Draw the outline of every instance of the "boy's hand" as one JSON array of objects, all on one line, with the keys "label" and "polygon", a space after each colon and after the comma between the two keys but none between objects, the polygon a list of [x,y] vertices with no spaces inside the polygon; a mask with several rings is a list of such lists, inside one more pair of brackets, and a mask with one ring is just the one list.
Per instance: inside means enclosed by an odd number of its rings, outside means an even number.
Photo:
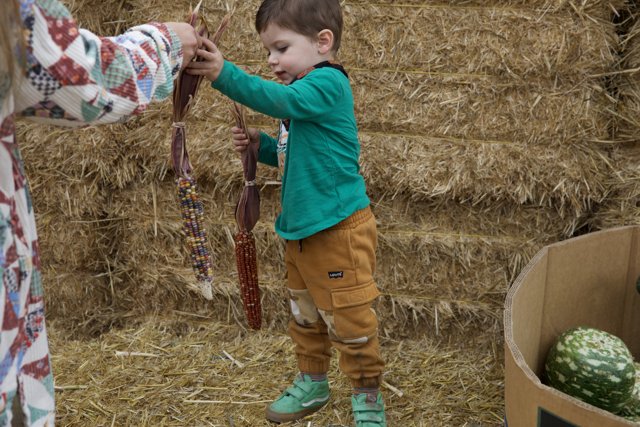
[{"label": "boy's hand", "polygon": [[259,131],[254,128],[247,128],[249,135],[245,134],[242,128],[236,127],[235,126],[231,128],[232,134],[232,138],[235,151],[240,152],[240,153],[246,150],[248,146],[250,141],[259,144],[260,140]]},{"label": "boy's hand", "polygon": [[203,44],[204,45],[195,52],[199,59],[198,61],[190,62],[187,68],[187,73],[194,75],[201,75],[213,82],[217,79],[224,65],[224,57],[213,42],[206,38],[202,38]]}]

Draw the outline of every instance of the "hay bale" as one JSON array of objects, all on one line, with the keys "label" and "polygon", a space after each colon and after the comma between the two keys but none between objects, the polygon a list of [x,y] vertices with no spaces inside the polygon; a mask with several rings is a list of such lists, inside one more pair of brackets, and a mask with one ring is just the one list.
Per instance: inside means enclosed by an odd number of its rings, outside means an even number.
[{"label": "hay bale", "polygon": [[[509,284],[533,253],[546,242],[559,240],[569,225],[558,218],[556,212],[506,206],[493,210],[485,206],[471,207],[452,203],[441,206],[398,199],[373,204],[379,222],[378,283],[384,296],[380,312],[390,321],[396,321],[407,334],[414,334],[426,325],[439,331],[454,330],[460,318],[471,318],[476,324],[495,323]],[[227,200],[206,184],[201,186],[215,274],[214,301],[206,303],[198,293],[183,239],[174,182],[168,181],[159,186],[153,185],[122,191],[107,208],[118,227],[114,232],[110,276],[116,292],[110,304],[124,311],[143,315],[175,309],[194,311],[204,310],[209,316],[214,311],[225,318],[231,305],[237,318],[242,318],[235,265],[232,234],[236,230],[233,215],[235,201]],[[273,230],[273,222],[278,212],[277,189],[264,189],[261,220],[254,231],[257,241],[260,281],[263,291],[263,306],[272,324],[284,324],[289,316],[286,303],[283,243]],[[408,318],[416,320],[407,327]]]},{"label": "hay bale", "polygon": [[[585,138],[605,138],[608,131],[608,122],[601,111],[589,122],[588,109],[578,110],[571,117],[566,98],[544,115],[536,132],[535,124],[527,131],[525,124],[535,120],[525,120],[524,107],[522,113],[500,119],[491,127],[506,133],[495,135],[486,134],[486,114],[477,114],[477,127],[462,118],[456,123],[453,111],[444,111],[428,124],[417,122],[416,117],[429,116],[420,102],[409,115],[413,132],[391,133],[403,124],[389,118],[390,126],[375,120],[375,116],[385,116],[376,102],[364,103],[372,106],[370,116],[380,131],[361,131],[363,171],[373,195],[404,193],[423,198],[439,197],[451,200],[470,200],[474,202],[485,199],[557,207],[562,213],[580,217],[594,203],[600,202],[608,190],[603,181],[611,173],[606,146],[585,144]],[[96,140],[78,141],[78,135],[70,131],[58,135],[57,141],[28,139],[25,157],[34,175],[41,174],[44,182],[52,182],[45,173],[91,175],[87,193],[71,198],[74,202],[99,209],[102,204],[95,187],[99,182],[103,187],[101,197],[115,189],[145,184],[170,176],[168,129],[156,124],[169,122],[160,118],[167,112],[162,107],[126,125],[94,129],[82,136],[92,136]],[[188,146],[195,172],[202,182],[215,182],[218,194],[235,193],[239,179],[240,161],[231,148],[228,124],[207,119],[194,120],[188,138]],[[258,168],[260,182],[274,181],[278,177],[275,169],[262,166]],[[399,99],[387,105],[403,110],[411,103],[401,103]],[[221,101],[210,108],[226,113],[226,103]],[[510,133],[497,123],[515,123]],[[58,157],[52,152],[56,146],[65,148]],[[196,103],[196,110],[206,108],[207,102]],[[40,156],[40,147],[50,151],[47,157]],[[508,102],[508,97],[496,97],[495,102]],[[270,129],[262,123],[266,131],[271,132],[276,128],[273,121]],[[84,178],[77,189],[84,190]],[[76,150],[70,150],[71,139]],[[564,126],[573,122],[577,127]],[[52,196],[55,192],[41,191]],[[512,111],[513,103],[507,110]]]},{"label": "hay bale", "polygon": [[608,192],[607,179],[612,170],[604,149],[582,145],[549,147],[544,145],[521,146],[517,144],[479,143],[433,138],[424,143],[425,138],[382,134],[362,134],[363,175],[367,178],[370,190],[375,196],[403,194],[414,200],[431,199],[454,200],[465,203],[510,203],[516,205],[542,206],[555,208],[561,217],[577,221],[590,211],[592,204],[602,201]]},{"label": "hay bale", "polygon": [[542,210],[521,208],[506,205],[499,209],[478,206],[474,207],[452,203],[440,205],[421,203],[411,204],[415,212],[423,212],[412,221],[402,205],[406,202],[399,202],[397,206],[379,203],[374,204],[374,211],[379,224],[378,281],[385,291],[391,295],[398,293],[426,298],[484,300],[500,306],[504,299],[494,294],[505,292],[510,284],[532,255],[545,243],[561,240],[565,232],[561,226],[563,222],[554,211],[548,209],[545,216]]},{"label": "hay bale", "polygon": [[[602,199],[602,164],[598,147],[594,153],[561,158],[579,169],[583,160],[591,172],[588,177],[572,167],[545,169],[555,150],[532,145],[581,144],[588,141],[609,139],[611,100],[599,78],[585,78],[612,66],[617,42],[614,26],[583,16],[600,10],[607,14],[620,6],[620,2],[599,2],[579,5],[571,2],[539,2],[527,7],[518,2],[496,5],[460,5],[428,4],[418,8],[419,18],[409,19],[417,8],[377,4],[369,7],[359,2],[347,5],[345,14],[359,33],[387,34],[390,38],[374,44],[378,49],[400,55],[410,52],[415,63],[411,64],[404,59],[393,66],[394,72],[354,57],[354,64],[363,64],[367,71],[356,69],[353,75],[360,126],[365,135],[369,132],[397,133],[431,149],[434,138],[450,139],[455,142],[504,143],[521,149],[480,148],[496,157],[501,151],[521,159],[514,163],[508,157],[494,162],[496,177],[487,176],[488,170],[477,162],[478,150],[445,143],[443,153],[459,160],[464,170],[436,172],[441,178],[430,182],[414,176],[366,176],[371,182],[403,182],[415,179],[418,191],[460,200],[496,199],[557,206],[564,211],[568,205],[578,217],[593,203]],[[96,160],[94,169],[106,183],[120,189],[132,183],[163,179],[168,169],[170,107],[166,104],[153,107],[144,118],[137,119],[119,133],[117,147],[118,168],[113,170],[113,162]],[[230,120],[226,99],[210,90],[203,90],[190,118],[188,143],[194,166],[203,178],[223,184],[230,180],[237,167],[237,157],[228,148]],[[249,64],[256,62],[263,54],[250,25],[235,24],[225,35],[225,42],[243,49],[229,49],[233,59]],[[171,15],[185,9],[183,2],[172,4],[170,10],[153,7],[155,3],[126,1],[128,7],[154,19],[157,12]],[[381,25],[407,21],[409,26],[421,24],[424,19],[430,22],[428,33],[415,30],[400,35],[380,30]],[[530,166],[498,190],[481,186],[499,181],[502,170],[514,171],[524,161]],[[248,2],[237,6],[234,16],[246,24],[250,22],[258,2]],[[447,61],[439,71],[433,72],[420,57],[422,51]],[[345,51],[371,58],[368,44],[354,36],[354,47]],[[206,6],[214,18],[227,8],[221,1]],[[483,177],[474,183],[475,189],[467,192],[463,174]],[[424,42],[451,49],[404,49]],[[250,123],[275,129],[274,121],[249,118]],[[469,66],[467,50],[477,52],[477,65]],[[376,159],[369,154],[368,161],[381,163],[377,170],[385,168],[387,157]],[[414,173],[423,167],[425,159],[421,158],[409,168]],[[539,162],[529,159],[532,150],[544,151]],[[590,187],[597,188],[593,197],[582,194]],[[380,140],[385,146],[372,148],[386,154],[386,141]],[[502,36],[516,30],[518,38]],[[427,69],[413,75],[416,66]],[[454,48],[464,42],[466,49]],[[439,154],[432,164],[439,165]],[[98,160],[115,156],[96,156]],[[405,157],[401,162],[413,162]]]},{"label": "hay bale", "polygon": [[44,266],[59,266],[69,271],[82,270],[105,271],[111,257],[114,243],[113,238],[117,225],[112,219],[71,219],[59,213],[38,214],[37,228],[41,253],[41,261]]},{"label": "hay bale", "polygon": [[[214,296],[212,301],[205,301],[199,292],[182,232],[182,221],[176,192],[177,188],[172,179],[159,184],[153,184],[127,189],[115,195],[108,209],[109,215],[119,219],[113,240],[116,246],[112,258],[114,285],[117,291],[113,303],[121,311],[143,315],[151,313],[165,313],[173,309],[192,311],[204,310],[215,312],[227,320],[243,319],[241,300],[239,296],[232,234],[235,230],[234,209],[239,190],[232,200],[226,200],[221,194],[210,190],[216,186],[198,185],[205,209],[205,224],[208,234],[215,279],[213,288]],[[270,282],[272,260],[267,260],[267,252],[278,250],[271,224],[265,224],[254,231],[260,244],[258,250],[262,282]],[[279,288],[272,292],[264,291],[263,304],[274,305],[282,298]],[[268,215],[269,203],[262,203],[262,214]],[[271,319],[265,315],[265,328]],[[233,316],[229,317],[231,309]]]},{"label": "hay bale", "polygon": [[501,312],[505,294],[510,284],[529,259],[546,243],[559,240],[574,227],[559,217],[553,208],[548,210],[511,205],[476,205],[412,201],[399,198],[374,202],[374,210],[379,226],[379,244],[377,274],[376,279],[383,295],[377,311],[383,319],[390,337],[413,337],[421,331],[446,338],[464,331],[474,337],[473,331],[483,327],[487,331],[500,329],[501,320],[497,314]]},{"label": "hay bale", "polygon": [[43,282],[46,298],[46,306],[47,322],[53,322],[70,337],[96,337],[115,327],[122,327],[126,319],[121,312],[116,312],[111,303],[115,290],[110,276],[100,271],[92,271],[85,269],[73,270],[64,264],[50,264],[43,267]]},{"label": "hay bale", "polygon": [[[134,123],[93,126],[77,129],[67,129],[20,121],[18,130],[27,172],[35,185],[34,192],[44,194],[45,204],[51,205],[45,201],[50,198],[71,199],[71,206],[68,212],[77,214],[90,213],[94,214],[101,210],[108,197],[105,187],[121,188],[149,172],[145,161],[132,146],[130,154],[123,146],[127,144],[136,146],[127,137]],[[42,191],[37,191],[39,186],[43,186]],[[168,159],[168,153],[163,155]]]},{"label": "hay bale", "polygon": [[596,230],[625,225],[640,224],[640,119],[640,49],[640,23],[638,19],[640,15],[637,6],[634,2],[630,7],[629,28],[622,38],[621,57],[621,71],[613,80],[617,88],[618,102],[616,107],[615,142],[611,148],[611,162],[616,173],[611,173],[609,179],[610,195],[596,208],[590,223],[591,227]]},{"label": "hay bale", "polygon": [[636,142],[640,141],[640,137],[638,131],[640,128],[640,120],[637,115],[640,110],[640,21],[636,20],[638,15],[634,15],[633,24],[622,40],[622,53],[621,64],[622,72],[615,81],[618,89],[619,97],[617,112],[617,123],[616,136],[618,141],[623,142]]},{"label": "hay bale", "polygon": [[[606,82],[600,75],[615,66],[616,37],[614,24],[604,21],[622,2],[513,2],[499,5],[424,3],[393,4],[350,2],[344,6],[352,48],[343,50],[347,64],[351,63],[363,145],[363,171],[374,201],[391,199],[395,203],[380,234],[380,285],[386,294],[379,304],[399,326],[458,324],[500,325],[496,311],[508,282],[539,244],[570,235],[610,191],[608,150],[592,142],[610,139],[612,97],[607,94]],[[230,149],[228,100],[204,87],[193,109],[188,125],[188,147],[205,201],[213,253],[221,282],[212,305],[201,302],[191,290],[193,278],[182,241],[169,161],[170,103],[152,105],[146,115],[123,124],[55,134],[55,145],[47,138],[27,140],[27,157],[36,156],[41,145],[48,145],[53,160],[46,170],[64,170],[81,180],[92,179],[104,212],[93,207],[86,212],[117,220],[111,232],[109,266],[118,297],[109,305],[129,313],[161,312],[178,307],[196,312],[238,306],[230,233],[234,226],[231,214],[241,181],[239,157]],[[263,200],[268,212],[256,231],[258,242],[266,294],[276,308],[282,304],[282,244],[270,227],[277,210],[276,189]],[[260,74],[268,76],[251,22],[258,0],[237,4],[232,29],[222,39],[230,58]],[[123,26],[136,16],[159,20],[177,20],[189,7],[183,0],[159,8],[160,2],[123,0],[103,9],[102,23],[109,24],[115,9]],[[207,19],[215,23],[230,8],[219,0],[206,6]],[[269,131],[276,130],[274,121],[252,113],[248,123]],[[275,170],[261,167],[259,181],[276,180]],[[93,1],[76,4],[81,17],[91,9]],[[420,217],[414,209],[436,207],[429,217]],[[467,229],[460,225],[475,216],[485,218]],[[498,219],[509,231],[501,230],[486,218]],[[539,226],[538,231],[517,225],[518,221]],[[413,219],[404,221],[399,214],[409,211]],[[407,49],[429,43],[429,49]],[[83,214],[79,205],[68,213]],[[34,159],[34,172],[43,166]],[[418,31],[426,21],[428,30]],[[404,32],[395,29],[404,22]],[[447,224],[447,215],[456,220]]]},{"label": "hay bale", "polygon": [[351,74],[360,129],[364,132],[380,132],[413,136],[452,138],[469,141],[511,143],[526,145],[568,145],[596,141],[606,141],[610,139],[610,129],[613,119],[611,112],[616,103],[599,80],[591,79],[577,86],[571,83],[563,84],[550,79],[529,79],[525,81],[492,77],[458,78],[454,76],[418,75],[402,71],[371,74],[359,71]]},{"label": "hay bale", "polygon": [[[616,60],[615,53],[618,43],[615,24],[608,18],[615,13],[614,6],[606,2],[581,2],[580,6],[572,7],[568,4],[555,6],[530,1],[516,2],[466,2],[462,4],[435,2],[418,2],[414,4],[401,4],[360,1],[347,3],[344,8],[345,20],[345,44],[339,58],[352,67],[374,74],[381,70],[412,71],[418,75],[445,74],[474,80],[488,75],[499,76],[504,79],[557,78],[576,84],[591,75],[609,72],[611,66]],[[618,9],[625,1],[617,1]]]},{"label": "hay bale", "polygon": [[[345,33],[339,58],[352,70],[364,70],[375,73],[386,70],[401,70],[436,74],[440,73],[476,77],[488,74],[509,77],[562,75],[566,80],[571,75],[575,79],[608,71],[608,66],[615,61],[615,53],[618,43],[615,27],[610,19],[627,2],[618,0],[613,2],[564,2],[552,5],[547,2],[489,2],[457,4],[451,2],[421,1],[417,4],[358,1],[344,3]],[[266,75],[270,75],[264,64],[262,47],[254,29],[254,18],[259,2],[254,0],[235,5],[231,30],[223,38],[225,55],[236,62],[259,66]],[[215,22],[226,7],[219,2],[207,2],[205,10],[210,22]]]},{"label": "hay bale", "polygon": [[454,0],[435,1],[407,0],[399,4],[391,0],[379,0],[374,3],[369,0],[349,0],[348,4],[367,5],[373,4],[392,8],[399,7],[413,9],[440,9],[444,8],[477,9],[490,8],[498,10],[510,10],[537,11],[544,16],[550,14],[568,11],[587,16],[603,18],[609,20],[616,12],[624,7],[628,3],[624,0],[606,0],[586,1],[564,0],[506,0],[498,2],[489,2],[482,0],[466,0],[462,2]]},{"label": "hay bale", "polygon": [[617,145],[612,155],[612,161],[615,165],[616,173],[611,175],[611,192],[602,204],[596,208],[590,222],[591,227],[595,230],[610,228],[626,225],[640,225],[640,141]]},{"label": "hay bale", "polygon": [[[167,103],[153,104],[143,116],[133,118],[123,124],[92,126],[80,129],[64,129],[20,121],[20,137],[26,167],[36,187],[37,192],[56,198],[62,197],[62,189],[54,187],[54,182],[66,187],[76,187],[70,192],[94,209],[103,205],[112,192],[118,192],[132,186],[145,185],[174,176],[170,159],[171,105]],[[193,107],[194,117],[187,122],[187,146],[194,170],[200,179],[218,183],[219,191],[231,191],[226,186],[242,182],[240,157],[232,148],[230,129],[232,125],[232,118],[229,111],[230,101],[211,91],[203,91],[203,96],[198,99]],[[274,180],[278,172],[262,166],[261,171],[263,180]],[[262,120],[261,127],[267,122],[273,130],[276,122]],[[39,185],[49,185],[40,191]],[[215,110],[216,114],[210,114],[206,112]],[[248,115],[250,121],[255,115]]]}]

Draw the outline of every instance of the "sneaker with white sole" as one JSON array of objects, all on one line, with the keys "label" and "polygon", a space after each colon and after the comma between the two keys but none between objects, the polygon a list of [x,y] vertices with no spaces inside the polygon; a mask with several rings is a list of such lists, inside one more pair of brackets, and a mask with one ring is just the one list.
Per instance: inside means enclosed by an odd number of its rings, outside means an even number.
[{"label": "sneaker with white sole", "polygon": [[356,427],[387,427],[384,403],[382,398],[382,394],[379,392],[374,400],[373,396],[365,393],[355,395],[351,397],[352,407]]},{"label": "sneaker with white sole", "polygon": [[271,421],[279,423],[298,420],[317,411],[329,401],[330,394],[328,380],[318,381],[313,381],[309,375],[301,374],[294,379],[293,385],[286,389],[277,400],[267,407],[266,412],[266,418]]}]

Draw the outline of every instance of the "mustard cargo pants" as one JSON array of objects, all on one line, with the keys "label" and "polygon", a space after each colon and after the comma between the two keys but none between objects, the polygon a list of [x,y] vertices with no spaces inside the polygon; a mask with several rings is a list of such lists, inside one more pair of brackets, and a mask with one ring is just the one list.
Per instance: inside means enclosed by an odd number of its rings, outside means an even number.
[{"label": "mustard cargo pants", "polygon": [[294,342],[300,371],[308,373],[326,373],[329,368],[332,346],[339,350],[339,367],[344,374],[349,377],[354,387],[379,387],[384,363],[380,354],[378,335],[378,321],[372,305],[379,292],[373,279],[377,239],[376,222],[369,207],[355,213],[336,225],[302,240],[287,241],[285,257],[291,306],[293,317],[289,323],[289,334]]}]

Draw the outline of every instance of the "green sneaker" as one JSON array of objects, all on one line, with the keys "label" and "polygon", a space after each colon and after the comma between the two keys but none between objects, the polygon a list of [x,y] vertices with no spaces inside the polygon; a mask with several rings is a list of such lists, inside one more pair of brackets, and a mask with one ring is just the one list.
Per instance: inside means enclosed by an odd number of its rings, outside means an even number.
[{"label": "green sneaker", "polygon": [[308,375],[300,374],[294,380],[293,385],[286,389],[279,398],[266,408],[266,418],[271,421],[279,423],[297,420],[317,411],[328,402],[330,394],[328,380],[320,381],[312,381]]},{"label": "green sneaker", "polygon": [[356,427],[387,427],[384,404],[382,397],[382,395],[379,391],[375,401],[367,398],[369,394],[363,393],[351,397],[352,406]]}]

